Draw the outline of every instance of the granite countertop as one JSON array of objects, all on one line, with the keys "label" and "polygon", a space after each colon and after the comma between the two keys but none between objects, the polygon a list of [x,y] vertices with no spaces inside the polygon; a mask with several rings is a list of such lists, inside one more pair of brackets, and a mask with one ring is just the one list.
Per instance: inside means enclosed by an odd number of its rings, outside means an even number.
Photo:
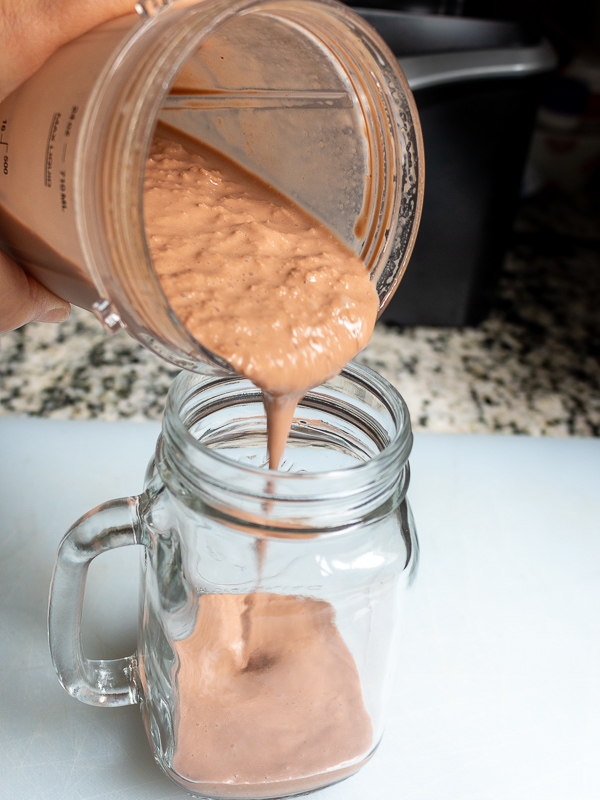
[{"label": "granite countertop", "polygon": [[[552,436],[600,436],[600,212],[597,202],[543,193],[522,202],[493,310],[479,327],[457,329],[377,327],[369,346],[358,358],[392,382],[406,399],[416,431],[532,434]],[[74,308],[70,320],[58,326],[32,323],[19,330],[0,336],[0,415],[29,415],[64,419],[158,419],[162,415],[166,392],[177,371],[121,332],[108,336],[90,313]]]}]

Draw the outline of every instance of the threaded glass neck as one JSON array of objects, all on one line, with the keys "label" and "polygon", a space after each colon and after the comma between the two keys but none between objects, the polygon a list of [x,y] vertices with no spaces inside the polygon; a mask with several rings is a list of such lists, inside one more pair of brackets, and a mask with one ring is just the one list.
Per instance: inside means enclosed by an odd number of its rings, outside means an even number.
[{"label": "threaded glass neck", "polygon": [[298,407],[279,472],[267,470],[266,421],[259,389],[240,377],[216,377],[182,373],[170,389],[157,455],[157,467],[165,484],[178,499],[192,508],[224,516],[230,524],[267,531],[272,535],[291,536],[340,531],[385,517],[404,497],[409,483],[408,458],[413,439],[407,407],[397,391],[377,374],[362,365],[349,364],[339,376],[308,392]]}]

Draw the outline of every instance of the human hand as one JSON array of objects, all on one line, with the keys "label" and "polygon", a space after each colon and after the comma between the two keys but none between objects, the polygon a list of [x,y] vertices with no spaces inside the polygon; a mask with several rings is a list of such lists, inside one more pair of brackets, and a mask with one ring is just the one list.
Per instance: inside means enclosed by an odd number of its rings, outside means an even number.
[{"label": "human hand", "polygon": [[[50,55],[62,45],[105,21],[133,11],[135,0],[5,0],[0,0],[0,102],[37,70]],[[0,251],[0,333],[17,328],[30,321],[61,322],[69,317],[70,305],[41,285],[8,256]]]}]

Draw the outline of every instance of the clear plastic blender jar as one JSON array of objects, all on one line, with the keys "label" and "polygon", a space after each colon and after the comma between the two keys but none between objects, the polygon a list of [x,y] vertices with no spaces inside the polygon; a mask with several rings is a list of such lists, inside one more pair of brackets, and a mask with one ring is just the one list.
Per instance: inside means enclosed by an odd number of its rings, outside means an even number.
[{"label": "clear plastic blender jar", "polygon": [[405,270],[416,235],[423,194],[423,159],[419,124],[411,93],[395,58],[372,28],[346,6],[329,0],[173,0],[138,3],[138,13],[112,20],[59,49],[34,76],[0,104],[4,161],[0,174],[0,245],[44,285],[69,302],[93,310],[109,331],[123,326],[136,339],[172,363],[198,371],[231,371],[223,361],[200,345],[171,311],[152,266],[144,231],[142,184],[148,147],[159,120],[219,150],[281,191],[322,221],[362,258],[376,283],[382,310]]}]

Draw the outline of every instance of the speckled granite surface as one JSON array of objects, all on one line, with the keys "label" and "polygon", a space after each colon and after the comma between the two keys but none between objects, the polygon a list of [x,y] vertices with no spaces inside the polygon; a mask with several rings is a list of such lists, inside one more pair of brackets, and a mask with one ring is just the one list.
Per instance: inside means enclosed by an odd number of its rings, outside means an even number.
[{"label": "speckled granite surface", "polygon": [[[415,430],[446,432],[500,432],[558,436],[600,436],[600,209],[591,203],[548,195],[525,200],[519,213],[513,248],[508,256],[494,309],[485,323],[474,329],[390,328],[379,326],[360,360],[377,370],[396,386],[409,404]],[[90,314],[75,308],[69,321],[58,326],[35,323],[0,337],[0,415],[28,415],[77,419],[160,418],[167,390],[176,370],[142,348],[122,332],[109,337]]]}]

